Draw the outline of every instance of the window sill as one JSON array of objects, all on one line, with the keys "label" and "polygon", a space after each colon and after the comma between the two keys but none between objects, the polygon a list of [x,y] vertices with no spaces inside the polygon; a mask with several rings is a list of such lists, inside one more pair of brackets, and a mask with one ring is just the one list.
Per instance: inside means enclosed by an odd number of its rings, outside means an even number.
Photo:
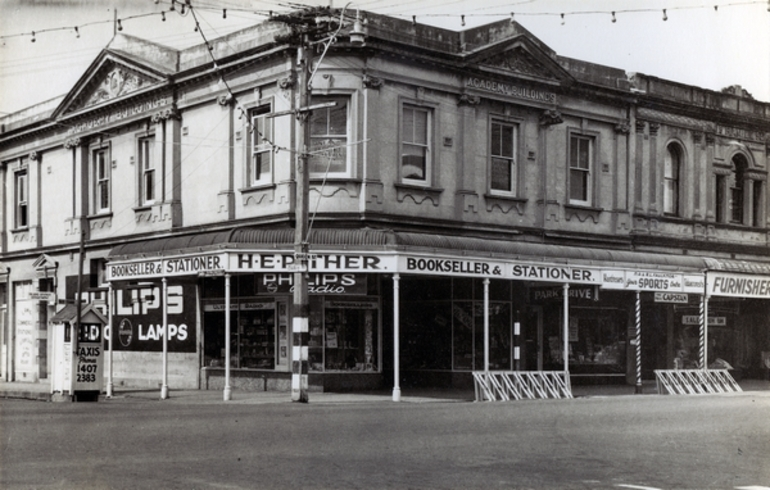
[{"label": "window sill", "polygon": [[394,183],[395,188],[400,190],[415,191],[422,191],[422,192],[438,194],[442,193],[445,190],[442,188],[432,187],[428,185],[424,185],[399,182],[401,183]]},{"label": "window sill", "polygon": [[10,232],[13,234],[17,234],[26,233],[30,231],[30,227],[28,226],[21,226],[23,227],[19,227],[11,229]]},{"label": "window sill", "polygon": [[512,195],[499,194],[495,194],[487,192],[483,195],[486,203],[487,211],[491,211],[495,208],[497,208],[506,214],[515,209],[516,213],[520,215],[520,216],[524,214],[525,206],[528,200],[523,198]]},{"label": "window sill", "polygon": [[397,192],[397,202],[404,202],[408,196],[416,204],[421,204],[427,200],[429,200],[436,208],[439,204],[439,199],[444,190],[443,188],[437,188],[433,187],[402,183],[394,183],[394,186]]},{"label": "window sill", "polygon": [[527,203],[528,199],[520,197],[514,195],[490,193],[485,193],[484,198],[488,200],[496,200],[513,202],[522,203]]},{"label": "window sill", "polygon": [[269,190],[273,190],[277,187],[275,183],[267,183],[265,184],[259,184],[251,186],[238,189],[241,194],[246,194],[263,191]]},{"label": "window sill", "polygon": [[578,219],[581,223],[590,219],[594,224],[597,224],[599,220],[599,216],[605,209],[585,205],[571,204],[564,204],[565,214],[565,218],[568,222],[574,217]]}]

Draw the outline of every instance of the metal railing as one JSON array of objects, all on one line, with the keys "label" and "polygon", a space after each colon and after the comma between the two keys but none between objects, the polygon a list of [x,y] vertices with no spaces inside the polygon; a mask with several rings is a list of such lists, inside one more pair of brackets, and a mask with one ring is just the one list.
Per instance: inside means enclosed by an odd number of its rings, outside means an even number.
[{"label": "metal railing", "polygon": [[476,401],[505,401],[525,399],[548,398],[573,398],[571,388],[569,372],[558,371],[473,371]]},{"label": "metal railing", "polygon": [[672,370],[655,370],[658,394],[692,395],[737,392],[742,392],[742,390],[727,369],[676,369]]}]

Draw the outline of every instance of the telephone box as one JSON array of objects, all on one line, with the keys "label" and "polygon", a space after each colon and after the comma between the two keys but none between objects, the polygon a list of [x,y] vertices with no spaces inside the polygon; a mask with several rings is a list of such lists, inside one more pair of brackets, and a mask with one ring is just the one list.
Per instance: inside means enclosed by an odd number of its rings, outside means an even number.
[{"label": "telephone box", "polygon": [[78,330],[77,305],[67,305],[52,317],[54,346],[53,355],[53,377],[51,385],[51,391],[54,399],[70,399],[74,401],[97,401],[103,386],[104,358],[104,331],[107,320],[92,304],[82,306]]}]

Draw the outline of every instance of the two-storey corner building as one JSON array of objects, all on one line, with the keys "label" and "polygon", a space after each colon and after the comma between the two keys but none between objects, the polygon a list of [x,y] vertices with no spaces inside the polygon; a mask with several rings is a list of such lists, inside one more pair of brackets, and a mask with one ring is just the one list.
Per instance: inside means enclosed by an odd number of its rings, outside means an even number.
[{"label": "two-storey corner building", "polygon": [[[395,373],[401,386],[470,386],[473,370],[568,370],[573,382],[632,383],[658,369],[728,363],[740,376],[766,376],[770,358],[770,205],[767,180],[770,149],[770,105],[753,99],[739,87],[716,92],[560,56],[516,22],[505,21],[457,32],[363,12],[361,29],[346,25],[328,50],[315,52],[309,132],[309,381],[312,389],[360,389],[393,386]],[[161,379],[162,345],[166,335],[170,388],[222,388],[228,362],[236,389],[288,389],[292,362],[292,296],[295,269],[296,163],[299,152],[300,94],[297,54],[285,23],[270,21],[188,49],[176,50],[127,35],[116,35],[66,95],[0,119],[2,253],[0,260],[2,375],[6,381],[46,382],[51,373],[50,317],[79,295],[110,317],[111,373],[117,386],[157,386]]]}]

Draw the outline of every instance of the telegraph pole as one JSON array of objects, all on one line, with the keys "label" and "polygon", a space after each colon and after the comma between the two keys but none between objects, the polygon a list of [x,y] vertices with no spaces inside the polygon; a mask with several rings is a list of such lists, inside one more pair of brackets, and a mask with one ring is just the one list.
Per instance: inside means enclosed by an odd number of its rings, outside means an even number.
[{"label": "telegraph pole", "polygon": [[[298,119],[298,151],[295,170],[295,229],[294,252],[294,287],[292,313],[292,402],[308,403],[308,380],[309,366],[308,353],[310,304],[308,287],[309,271],[308,243],[309,227],[309,153],[311,145],[310,120],[313,109],[331,107],[337,103],[331,102],[311,106],[312,91],[313,35],[326,31],[332,23],[339,22],[337,33],[342,26],[345,9],[342,10],[339,21],[330,17],[331,8],[309,8],[300,13],[277,16],[273,20],[282,21],[291,27],[291,35],[279,36],[277,40],[287,41],[297,46],[297,63],[299,67],[299,107],[292,111]],[[357,18],[351,38],[351,42],[363,43],[363,34],[360,23]],[[285,113],[275,113],[273,118]],[[334,40],[331,36],[329,43]]]},{"label": "telegraph pole", "polygon": [[312,62],[312,50],[309,46],[309,39],[307,33],[302,33],[300,45],[297,50],[298,63],[300,67],[299,85],[300,99],[297,117],[299,123],[298,138],[300,149],[296,160],[295,179],[295,239],[294,244],[295,264],[292,325],[293,358],[292,365],[292,402],[308,403],[308,374],[309,370],[308,355],[309,320],[308,263],[309,169],[310,128],[309,128],[311,92],[310,81],[310,73]]}]

